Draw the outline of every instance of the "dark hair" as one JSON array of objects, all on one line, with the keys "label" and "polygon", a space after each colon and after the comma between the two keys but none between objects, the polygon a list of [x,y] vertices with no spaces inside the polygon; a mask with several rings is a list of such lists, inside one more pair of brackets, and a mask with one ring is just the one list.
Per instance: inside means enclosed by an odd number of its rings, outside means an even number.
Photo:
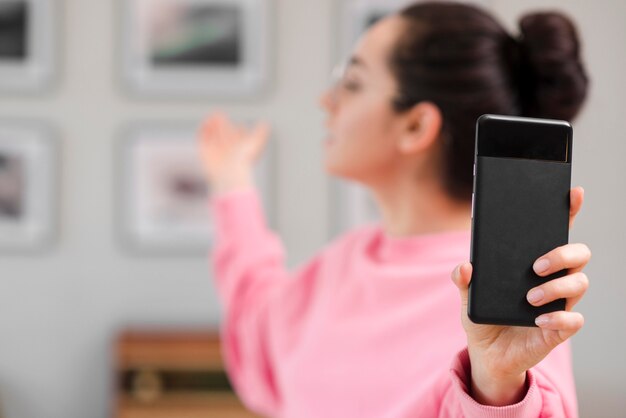
[{"label": "dark hair", "polygon": [[475,6],[450,2],[424,2],[407,7],[398,13],[407,25],[390,56],[390,66],[399,87],[393,106],[397,112],[406,111],[420,101],[431,101],[440,108],[443,118],[442,134],[443,152],[442,165],[444,184],[449,194],[456,199],[467,200],[472,196],[472,170],[476,120],[481,114],[489,113],[570,120],[577,114],[586,96],[588,79],[579,56],[580,44],[575,26],[570,19],[557,12],[534,13],[523,16],[519,22],[521,36],[513,38],[492,16]]}]

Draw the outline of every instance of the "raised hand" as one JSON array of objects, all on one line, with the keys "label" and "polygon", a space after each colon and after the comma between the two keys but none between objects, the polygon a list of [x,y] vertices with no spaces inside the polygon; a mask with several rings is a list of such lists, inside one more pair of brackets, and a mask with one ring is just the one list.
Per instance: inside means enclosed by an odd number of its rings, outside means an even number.
[{"label": "raised hand", "polygon": [[207,177],[212,187],[214,194],[224,193],[236,189],[246,188],[252,185],[252,166],[262,151],[269,135],[269,125],[265,123],[258,123],[254,128],[250,129],[233,124],[224,113],[215,113],[207,118],[202,124],[199,131],[199,141],[200,153]]},{"label": "raised hand", "polygon": [[[585,320],[580,313],[572,312],[572,308],[581,300],[588,287],[588,280],[582,270],[589,261],[592,254],[585,244],[568,244],[555,249],[539,258],[532,267],[538,275],[545,276],[561,270],[567,270],[567,275],[539,285],[528,292],[527,299],[533,306],[540,306],[554,300],[562,298],[566,299],[566,310],[541,315],[535,320],[539,328],[475,324],[467,317],[467,299],[472,270],[470,262],[459,265],[452,274],[453,281],[460,290],[462,304],[462,322],[467,335],[472,374],[472,389],[474,398],[481,403],[495,405],[505,405],[517,402],[523,397],[526,371],[536,365],[552,351],[555,347],[569,338],[582,328]],[[570,190],[570,228],[582,205],[584,193],[581,187]]]}]

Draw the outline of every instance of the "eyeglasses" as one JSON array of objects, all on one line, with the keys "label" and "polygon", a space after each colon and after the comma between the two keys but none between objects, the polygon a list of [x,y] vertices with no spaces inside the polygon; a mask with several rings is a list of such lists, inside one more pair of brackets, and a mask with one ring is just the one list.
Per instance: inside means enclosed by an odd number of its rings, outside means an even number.
[{"label": "eyeglasses", "polygon": [[336,86],[341,82],[345,75],[347,66],[345,62],[341,62],[341,63],[336,64],[331,72],[330,79],[331,77],[331,84],[332,86]]},{"label": "eyeglasses", "polygon": [[334,66],[331,72],[330,77],[330,84],[329,88],[331,96],[334,100],[336,100],[341,91],[342,84],[345,82],[345,78],[348,65],[344,60]]},{"label": "eyeglasses", "polygon": [[345,75],[346,65],[342,62],[335,65],[330,73],[329,88],[331,98],[336,101],[340,92],[340,87],[342,82]]}]

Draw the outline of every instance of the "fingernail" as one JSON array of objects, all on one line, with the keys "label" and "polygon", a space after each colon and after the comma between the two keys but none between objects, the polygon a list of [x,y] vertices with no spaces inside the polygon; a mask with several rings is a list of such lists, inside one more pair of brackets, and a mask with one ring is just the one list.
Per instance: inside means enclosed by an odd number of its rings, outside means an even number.
[{"label": "fingernail", "polygon": [[550,266],[550,263],[548,259],[539,259],[534,263],[533,268],[536,273],[539,274],[544,272],[547,271]]},{"label": "fingernail", "polygon": [[535,319],[535,323],[537,326],[541,326],[545,325],[549,323],[549,317],[546,315],[541,315]]},{"label": "fingernail", "polygon": [[527,296],[527,300],[531,303],[535,303],[538,302],[543,299],[544,295],[544,291],[539,288],[537,288],[530,291]]}]

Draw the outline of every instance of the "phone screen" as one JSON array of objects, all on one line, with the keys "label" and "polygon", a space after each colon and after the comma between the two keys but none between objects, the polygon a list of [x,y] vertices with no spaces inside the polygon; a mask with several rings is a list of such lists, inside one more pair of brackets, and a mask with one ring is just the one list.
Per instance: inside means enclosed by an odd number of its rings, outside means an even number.
[{"label": "phone screen", "polygon": [[536,119],[536,124],[520,123],[511,120],[501,121],[495,119],[481,135],[481,139],[477,144],[477,156],[529,159],[559,162],[570,162],[569,136],[570,128],[564,125],[553,123],[548,123],[544,120]]}]

